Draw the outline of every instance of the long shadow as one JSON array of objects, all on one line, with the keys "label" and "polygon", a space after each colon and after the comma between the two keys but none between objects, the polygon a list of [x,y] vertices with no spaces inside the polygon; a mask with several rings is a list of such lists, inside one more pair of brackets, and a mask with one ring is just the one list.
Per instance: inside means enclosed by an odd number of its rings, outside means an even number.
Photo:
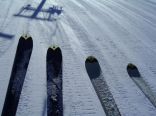
[{"label": "long shadow", "polygon": [[37,17],[37,16],[42,9],[42,8],[44,5],[46,1],[47,0],[42,0],[41,2],[31,17],[33,18]]},{"label": "long shadow", "polygon": [[15,36],[13,35],[12,35],[0,32],[0,37],[8,39],[11,39]]},{"label": "long shadow", "polygon": [[[18,13],[13,16],[16,16],[20,17],[33,19],[47,21],[55,21],[56,19],[54,18],[54,14],[60,15],[61,14],[63,10],[62,11],[62,7],[55,6],[53,5],[54,6],[47,8],[49,9],[43,9],[44,3],[45,5],[46,0],[42,0],[38,7],[36,8],[32,7],[29,3],[28,5],[24,6],[20,9],[19,13]],[[40,12],[47,14],[49,16],[45,17],[40,17],[38,16]],[[30,15],[23,14],[26,12],[24,11],[30,11],[34,12]]]}]

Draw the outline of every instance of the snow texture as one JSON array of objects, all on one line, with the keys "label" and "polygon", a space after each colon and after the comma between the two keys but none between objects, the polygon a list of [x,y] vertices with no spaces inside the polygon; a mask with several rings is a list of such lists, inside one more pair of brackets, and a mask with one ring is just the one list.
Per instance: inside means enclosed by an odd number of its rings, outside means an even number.
[{"label": "snow texture", "polygon": [[[46,101],[47,96],[46,85],[46,54],[49,47],[53,45],[59,46],[62,50],[63,62],[63,110],[64,116],[106,116],[99,99],[87,74],[85,67],[85,61],[87,57],[91,55],[96,57],[100,64],[103,75],[111,93],[122,116],[156,116],[156,109],[144,94],[129,76],[126,69],[129,62],[136,65],[144,80],[153,92],[156,94],[156,23],[156,0],[0,0],[0,94],[0,114],[2,111],[4,102],[12,68],[19,39],[24,34],[30,34],[33,40],[33,49],[21,94],[16,115],[17,116],[47,116]],[[57,13],[50,13],[48,9],[54,6],[52,5],[58,6],[63,8],[63,12],[58,16]]]}]

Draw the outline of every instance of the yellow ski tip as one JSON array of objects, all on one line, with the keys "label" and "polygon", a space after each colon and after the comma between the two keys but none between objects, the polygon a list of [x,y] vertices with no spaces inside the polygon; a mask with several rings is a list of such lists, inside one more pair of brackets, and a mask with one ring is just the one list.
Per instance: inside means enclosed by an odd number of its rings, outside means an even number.
[{"label": "yellow ski tip", "polygon": [[134,64],[130,63],[127,65],[127,68],[132,69],[136,69],[136,66]]},{"label": "yellow ski tip", "polygon": [[93,56],[89,56],[86,60],[86,62],[93,63],[93,62],[97,62],[97,59]]},{"label": "yellow ski tip", "polygon": [[54,45],[50,47],[52,50],[55,50],[59,48],[59,46],[55,45]]},{"label": "yellow ski tip", "polygon": [[23,34],[22,37],[23,38],[26,40],[31,37],[29,34]]}]

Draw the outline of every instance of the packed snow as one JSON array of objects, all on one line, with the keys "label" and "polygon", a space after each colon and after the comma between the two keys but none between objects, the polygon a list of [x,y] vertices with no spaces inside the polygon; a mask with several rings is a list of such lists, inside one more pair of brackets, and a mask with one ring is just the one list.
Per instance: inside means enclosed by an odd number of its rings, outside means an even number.
[{"label": "packed snow", "polygon": [[[53,45],[59,46],[62,50],[63,62],[63,112],[64,116],[105,116],[106,114],[102,106],[85,68],[85,61],[88,56],[94,56],[99,62],[105,80],[113,96],[117,106],[122,116],[156,116],[156,109],[150,101],[128,75],[127,68],[128,63],[132,63],[136,65],[143,79],[155,95],[156,96],[156,0],[0,0],[0,114],[2,112],[14,60],[19,39],[23,34],[27,34],[31,36],[33,40],[33,49],[25,79],[20,98],[16,114],[16,116],[47,116],[47,100],[46,56],[48,48]],[[51,7],[56,6],[59,10],[55,13],[51,13]],[[58,11],[63,10],[61,13]]]}]

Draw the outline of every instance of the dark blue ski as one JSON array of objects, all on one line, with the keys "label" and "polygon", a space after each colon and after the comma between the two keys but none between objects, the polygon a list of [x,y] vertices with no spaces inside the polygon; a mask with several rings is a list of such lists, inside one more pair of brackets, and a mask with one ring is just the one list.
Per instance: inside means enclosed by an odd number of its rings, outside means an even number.
[{"label": "dark blue ski", "polygon": [[156,96],[153,92],[149,86],[142,77],[138,69],[134,64],[130,63],[129,63],[127,67],[127,71],[129,75],[134,82],[140,89],[149,100],[153,105],[155,108],[156,106]]},{"label": "dark blue ski", "polygon": [[47,54],[47,116],[63,116],[63,104],[62,87],[62,56],[61,49],[59,47],[55,47],[55,46],[53,47],[48,49]]},{"label": "dark blue ski", "polygon": [[120,113],[118,109],[114,99],[105,80],[101,70],[101,68],[98,61],[95,57],[91,56],[87,58],[85,62],[86,69],[89,77],[95,90],[100,101],[107,116],[120,116]]},{"label": "dark blue ski", "polygon": [[26,36],[22,36],[19,40],[19,41],[16,52],[16,56],[15,57],[13,66],[9,83],[7,91],[5,100],[4,105],[1,116],[15,116],[18,105],[19,100],[23,85],[29,62],[33,47],[33,42],[31,37]]}]

